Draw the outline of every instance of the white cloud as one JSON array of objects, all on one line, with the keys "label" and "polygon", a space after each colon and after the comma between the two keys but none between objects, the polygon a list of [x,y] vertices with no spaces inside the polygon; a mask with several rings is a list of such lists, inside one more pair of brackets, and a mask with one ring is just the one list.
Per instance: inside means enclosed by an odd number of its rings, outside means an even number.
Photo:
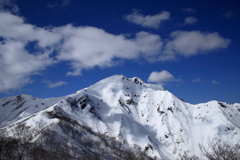
[{"label": "white cloud", "polygon": [[157,35],[155,35],[145,32],[141,32],[137,33],[135,39],[128,39],[122,35],[115,35],[105,32],[104,30],[93,27],[75,27],[71,25],[68,25],[63,27],[55,29],[63,35],[65,40],[59,49],[59,54],[56,59],[70,61],[73,71],[68,73],[68,75],[80,75],[82,69],[89,69],[97,66],[102,67],[109,67],[115,65],[117,61],[114,61],[114,58],[127,59],[136,59],[141,55],[147,58],[158,54],[161,48],[162,44],[161,38]]},{"label": "white cloud", "polygon": [[[52,47],[61,39],[61,36],[54,33],[47,29],[39,28],[29,24],[25,24],[23,18],[4,12],[0,12],[0,35],[3,39],[0,43],[0,66],[0,92],[8,92],[9,90],[16,89],[20,88],[26,84],[32,82],[30,76],[36,74],[43,70],[50,65],[54,64],[54,61],[49,57],[52,51]],[[36,51],[31,54],[26,48],[30,42],[36,42]]]},{"label": "white cloud", "polygon": [[196,78],[191,81],[196,83],[199,82],[203,82],[203,80],[199,78]]},{"label": "white cloud", "polygon": [[184,19],[184,23],[180,24],[177,24],[177,26],[182,27],[180,26],[190,25],[197,24],[195,23],[199,20],[194,17],[187,17]]},{"label": "white cloud", "polygon": [[186,17],[185,20],[185,24],[184,22],[185,25],[189,24],[192,25],[190,24],[195,24],[198,20],[196,18],[192,17]]},{"label": "white cloud", "polygon": [[[3,39],[0,46],[1,67],[0,72],[1,75],[0,80],[0,92],[5,92],[12,89],[17,89],[32,81],[30,76],[36,74],[58,61],[69,61],[73,70],[67,74],[70,75],[80,75],[82,69],[89,69],[97,66],[102,67],[108,67],[116,65],[119,62],[114,59],[116,58],[121,59],[137,59],[142,56],[150,60],[152,57],[157,55],[161,49],[162,45],[161,38],[157,35],[145,32],[139,32],[134,39],[129,39],[121,35],[116,35],[105,32],[104,30],[93,27],[76,27],[71,25],[67,25],[62,27],[48,28],[41,28],[25,23],[22,17],[16,16],[2,11],[0,14],[0,35]],[[35,45],[34,51],[27,50],[27,45],[33,41]],[[58,53],[56,57],[52,57],[57,60],[50,59],[51,54],[54,50]]]},{"label": "white cloud", "polygon": [[65,84],[66,86],[67,82],[60,81],[55,83],[49,84],[49,88],[53,88],[61,86]]},{"label": "white cloud", "polygon": [[52,46],[60,41],[61,37],[60,35],[52,32],[51,28],[40,28],[33,25],[24,23],[24,21],[22,17],[16,16],[10,13],[5,12],[1,12],[0,15],[0,36],[6,39],[12,39],[18,41],[24,42],[25,43],[31,41],[37,41],[39,46],[42,47]]},{"label": "white cloud", "polygon": [[231,40],[222,38],[219,34],[215,32],[213,33],[203,33],[199,31],[176,31],[171,33],[170,37],[173,38],[169,41],[168,41],[163,52],[163,58],[166,56],[172,56],[172,58],[176,58],[176,55],[190,56],[199,54],[200,53],[204,53],[218,49],[222,49],[227,48]]},{"label": "white cloud", "polygon": [[26,44],[22,42],[11,40],[6,40],[6,41],[0,43],[0,75],[1,73],[0,80],[0,92],[8,92],[9,90],[18,89],[22,87],[24,85],[31,82],[30,76],[36,74],[37,74],[42,70],[53,63],[53,59],[49,58],[49,54],[47,51],[41,54],[35,54],[37,55],[29,54],[24,48]]},{"label": "white cloud", "polygon": [[[135,60],[140,58],[144,58],[151,62],[159,60],[164,61],[177,59],[177,55],[181,55],[188,56],[197,54],[201,52],[210,51],[216,49],[226,48],[231,41],[223,38],[216,33],[202,33],[198,31],[187,32],[181,31],[173,32],[170,36],[171,38],[165,46],[159,35],[157,35],[142,31],[137,33],[133,39],[128,36],[111,34],[101,29],[94,27],[78,27],[70,24],[60,27],[38,27],[24,22],[24,18],[5,12],[0,12],[0,71],[0,92],[8,92],[9,90],[18,89],[27,84],[32,82],[31,76],[39,73],[48,67],[62,61],[68,61],[73,69],[66,74],[71,75],[80,75],[83,69],[90,69],[96,67],[109,67],[117,65],[121,60]],[[53,87],[64,84],[63,82],[58,82],[51,85]],[[149,19],[155,16],[142,16],[144,20]],[[52,55],[53,50],[57,55]],[[164,11],[159,15],[165,15]],[[164,50],[162,53],[162,46],[164,46]],[[164,79],[157,80],[164,82]],[[162,72],[166,74],[167,70]],[[177,80],[173,78],[171,81]],[[165,79],[165,82],[170,80]]]},{"label": "white cloud", "polygon": [[218,84],[220,83],[214,80],[212,80],[212,84]]},{"label": "white cloud", "polygon": [[154,71],[150,74],[148,80],[146,81],[151,82],[153,82],[158,83],[162,85],[163,85],[167,82],[174,81],[180,81],[180,79],[174,79],[174,76],[172,74],[165,70],[160,71],[162,72],[158,72]]},{"label": "white cloud", "polygon": [[182,11],[189,13],[195,13],[197,11],[195,9],[191,8],[182,8]]},{"label": "white cloud", "polygon": [[150,61],[155,61],[156,57],[160,52],[163,45],[163,43],[159,35],[157,35],[142,31],[143,32],[138,32],[135,39],[132,39],[132,40],[135,44],[136,50],[138,50],[138,52],[142,54],[143,57]]},{"label": "white cloud", "polygon": [[67,82],[61,81],[60,81],[53,83],[51,81],[45,80],[41,82],[48,84],[46,85],[48,85],[48,88],[55,88],[63,85],[67,85]]},{"label": "white cloud", "polygon": [[147,15],[145,16],[140,13],[139,14],[136,10],[135,12],[126,16],[125,15],[125,19],[129,21],[130,22],[140,25],[144,27],[146,27],[158,29],[162,21],[167,20],[170,18],[170,13],[166,11],[162,11],[161,13],[154,15]]},{"label": "white cloud", "polygon": [[2,11],[9,12],[18,13],[19,11],[19,9],[17,5],[15,5],[14,1],[16,0],[0,0],[0,12],[4,12]]}]

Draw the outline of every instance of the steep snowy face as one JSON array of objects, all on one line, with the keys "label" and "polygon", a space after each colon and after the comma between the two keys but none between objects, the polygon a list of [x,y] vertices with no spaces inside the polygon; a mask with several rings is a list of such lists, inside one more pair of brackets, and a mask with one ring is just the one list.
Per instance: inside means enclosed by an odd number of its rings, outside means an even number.
[{"label": "steep snowy face", "polygon": [[[159,85],[146,84],[137,77],[131,78],[127,78],[121,75],[117,75],[105,79],[79,92],[70,99],[76,99],[76,105],[79,110],[73,113],[72,118],[77,115],[74,119],[80,123],[91,127],[94,131],[106,134],[115,137],[119,140],[124,140],[132,145],[136,144],[147,150],[149,155],[153,156],[161,157],[165,159],[174,159],[186,153],[200,155],[199,144],[206,145],[208,141],[216,137],[225,140],[229,139],[233,143],[239,142],[239,119],[240,115],[237,105],[232,105],[215,101],[208,102],[203,104],[193,105],[184,102],[169,92],[165,90]],[[65,103],[62,108],[67,105]],[[71,114],[68,109],[68,114]]]},{"label": "steep snowy face", "polygon": [[121,99],[121,98],[132,97],[139,97],[144,93],[150,91],[163,91],[164,89],[161,85],[147,84],[137,77],[131,78],[126,78],[125,76],[121,75],[116,75],[102,80],[95,84],[91,86],[85,90],[88,94],[93,96],[99,99],[101,99],[108,104],[111,104],[111,106],[117,105]]},{"label": "steep snowy face", "polygon": [[[179,158],[186,152],[191,155],[196,155],[201,157],[201,153],[199,149],[199,144],[206,146],[209,140],[216,138],[229,141],[234,144],[240,143],[240,104],[231,104],[215,101],[194,105],[184,102],[159,85],[147,84],[137,77],[131,78],[127,78],[122,75],[116,75],[108,78],[104,79],[89,87],[78,91],[74,94],[57,99],[51,100],[39,100],[39,104],[43,103],[49,105],[38,110],[33,110],[35,103],[31,98],[23,104],[23,106],[28,103],[32,105],[27,105],[25,110],[29,115],[21,119],[17,116],[17,123],[24,123],[33,133],[37,133],[47,127],[57,125],[60,120],[65,120],[87,126],[97,133],[105,134],[111,137],[115,137],[119,141],[126,141],[132,146],[137,145],[141,147],[144,152],[153,157],[157,157],[170,160]],[[2,106],[4,104],[10,108],[22,108],[17,106],[25,101],[20,101],[14,97],[7,100],[0,100]],[[5,110],[11,118],[17,115],[12,116],[9,110]],[[40,126],[35,124],[41,124]],[[5,123],[10,124],[10,122]]]}]

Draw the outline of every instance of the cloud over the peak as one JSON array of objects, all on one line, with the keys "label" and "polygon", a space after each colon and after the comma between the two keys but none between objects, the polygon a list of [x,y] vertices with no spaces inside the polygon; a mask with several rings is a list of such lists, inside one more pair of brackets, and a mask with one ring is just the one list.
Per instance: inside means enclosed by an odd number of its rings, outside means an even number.
[{"label": "cloud over the peak", "polygon": [[[38,27],[25,22],[23,17],[17,16],[7,12],[0,12],[0,82],[0,92],[7,92],[13,89],[18,89],[27,84],[32,82],[31,76],[38,74],[45,69],[60,62],[65,61],[71,65],[71,70],[66,75],[81,75],[81,71],[85,69],[91,69],[95,67],[110,67],[115,66],[124,60],[135,60],[143,58],[151,62],[160,60],[164,61],[177,59],[177,55],[189,56],[217,49],[227,48],[231,40],[223,38],[217,33],[203,33],[199,31],[176,31],[171,33],[169,41],[163,41],[159,35],[143,31],[136,33],[135,36],[130,38],[120,34],[118,35],[109,33],[102,29],[87,26],[83,27],[75,26],[71,24],[65,25],[61,27]],[[142,24],[150,26],[158,26],[162,20],[169,18],[168,12],[163,12],[159,14],[160,16],[160,22],[158,16],[140,16],[143,20]],[[149,81],[161,83],[176,80],[171,78],[171,74],[165,70],[161,72],[154,72],[149,76]],[[58,82],[51,85],[53,87],[61,85],[66,83]],[[158,22],[154,23],[157,18]]]},{"label": "cloud over the peak", "polygon": [[[138,59],[139,57],[143,57],[149,60],[160,52],[162,45],[162,41],[160,36],[143,31],[136,34],[135,38],[130,39],[122,35],[116,35],[108,33],[101,29],[94,27],[77,27],[70,24],[61,27],[43,28],[37,27],[33,25],[25,23],[22,17],[17,16],[10,13],[2,12],[0,15],[0,37],[2,38],[0,46],[0,66],[1,64],[0,72],[1,76],[0,81],[0,92],[5,92],[12,89],[17,89],[32,81],[30,76],[38,73],[53,64],[63,61],[69,62],[73,70],[67,73],[69,75],[80,75],[83,69],[90,69],[96,67],[110,67],[119,63],[118,59]],[[51,55],[54,50],[57,55]],[[29,50],[29,45],[31,49]]]},{"label": "cloud over the peak", "polygon": [[145,32],[141,32],[137,33],[135,39],[128,39],[122,35],[116,35],[108,33],[101,29],[93,27],[75,27],[71,25],[68,25],[57,29],[57,32],[60,32],[64,37],[68,37],[59,48],[59,54],[57,57],[58,60],[63,60],[70,61],[73,71],[69,72],[68,71],[68,75],[80,75],[82,69],[89,69],[97,66],[100,67],[107,67],[114,66],[117,62],[113,59],[117,58],[124,59],[135,59],[141,56],[147,58],[151,58],[151,56],[158,54],[161,48],[162,44],[161,38],[157,35]]},{"label": "cloud over the peak", "polygon": [[170,34],[171,39],[172,40],[168,41],[165,47],[164,54],[161,56],[168,56],[170,55],[176,58],[176,55],[182,55],[187,57],[190,56],[208,52],[214,50],[227,48],[230,43],[230,40],[222,37],[217,33],[216,32],[212,33],[206,33],[198,31],[175,31]]},{"label": "cloud over the peak", "polygon": [[163,70],[160,72],[153,71],[149,76],[147,81],[150,82],[158,83],[162,85],[163,85],[168,82],[173,81],[178,81],[181,79],[174,79],[174,76],[169,72],[165,70]]},{"label": "cloud over the peak", "polygon": [[134,11],[133,13],[126,16],[125,17],[126,20],[132,23],[134,23],[138,25],[140,25],[144,27],[155,28],[153,29],[158,29],[161,24],[162,21],[167,20],[170,18],[170,13],[166,11],[162,11],[161,13],[154,15],[143,15],[137,11]]}]

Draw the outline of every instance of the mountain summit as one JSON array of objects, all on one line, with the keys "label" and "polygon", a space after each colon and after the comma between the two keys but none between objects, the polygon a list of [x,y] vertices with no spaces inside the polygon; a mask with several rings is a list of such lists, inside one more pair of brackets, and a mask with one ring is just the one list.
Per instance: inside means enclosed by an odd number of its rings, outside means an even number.
[{"label": "mountain summit", "polygon": [[[21,95],[0,99],[0,133],[5,136],[25,139],[31,142],[37,141],[44,133],[45,130],[52,130],[62,137],[63,141],[68,135],[61,125],[62,121],[69,123],[70,128],[77,125],[87,128],[93,132],[89,133],[95,133],[109,137],[113,137],[117,144],[121,142],[128,143],[130,148],[137,148],[148,156],[169,160],[181,158],[185,153],[202,157],[199,145],[206,146],[211,139],[216,139],[236,144],[240,143],[240,104],[232,104],[215,101],[193,105],[185,102],[178,98],[158,84],[147,84],[137,77],[131,78],[127,78],[122,75],[115,75],[108,78],[104,79],[89,87],[78,91],[70,95],[58,98],[40,99],[27,95]],[[28,129],[24,136],[23,133],[16,136],[15,131],[18,126],[23,126]],[[81,146],[81,141],[75,141],[77,145]],[[83,147],[79,147],[83,151]]]}]

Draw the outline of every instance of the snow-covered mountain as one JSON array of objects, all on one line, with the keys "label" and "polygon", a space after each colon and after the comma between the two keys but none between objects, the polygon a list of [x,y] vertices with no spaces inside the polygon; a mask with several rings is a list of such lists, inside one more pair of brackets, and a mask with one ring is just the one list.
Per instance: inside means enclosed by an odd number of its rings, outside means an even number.
[{"label": "snow-covered mountain", "polygon": [[54,98],[50,98],[44,99],[36,98],[32,96],[24,94],[21,94],[21,95],[0,99],[0,107],[1,105],[0,112],[0,127],[3,127],[16,121],[20,119],[33,114],[37,112],[45,109],[55,104],[64,98],[65,97]]},{"label": "snow-covered mountain", "polygon": [[[32,141],[36,141],[41,134],[46,128],[54,130],[60,134],[65,133],[57,127],[60,121],[64,120],[72,124],[76,123],[80,125],[89,127],[93,132],[110,137],[115,137],[116,141],[121,142],[127,142],[131,147],[140,146],[142,151],[151,157],[155,156],[162,159],[169,160],[178,159],[185,153],[202,157],[202,154],[199,148],[199,144],[205,146],[210,141],[215,138],[227,141],[232,144],[236,144],[240,143],[240,104],[232,104],[215,101],[193,105],[185,102],[166,90],[162,86],[155,84],[147,84],[137,77],[131,78],[127,78],[122,75],[116,75],[102,80],[95,84],[87,88],[78,91],[74,94],[58,98],[38,99],[28,95],[21,95],[0,99],[0,121],[1,133],[6,132],[5,136],[16,136],[13,131],[18,126],[22,124],[27,128],[27,135],[30,135]],[[17,138],[24,138],[20,136]]]}]

